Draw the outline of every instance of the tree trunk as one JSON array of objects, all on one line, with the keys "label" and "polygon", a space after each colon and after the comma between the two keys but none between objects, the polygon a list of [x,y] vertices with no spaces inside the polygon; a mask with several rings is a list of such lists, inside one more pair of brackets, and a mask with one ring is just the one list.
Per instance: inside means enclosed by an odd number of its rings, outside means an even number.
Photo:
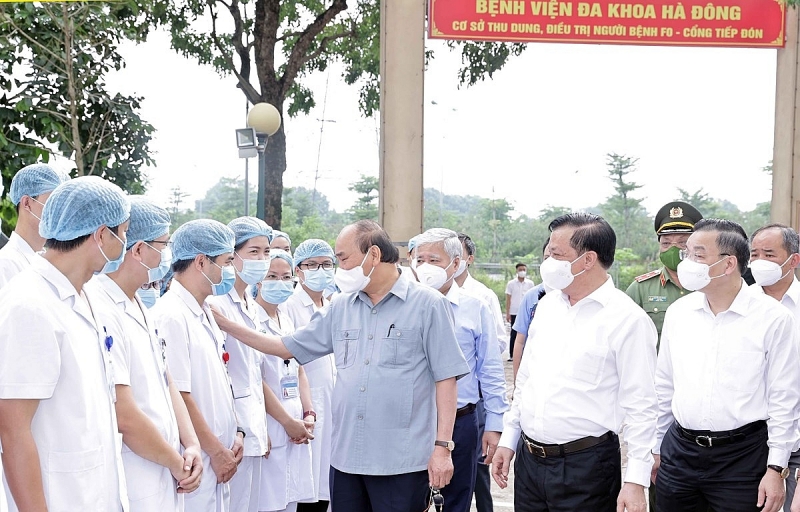
[{"label": "tree trunk", "polygon": [[74,27],[73,22],[70,18],[68,8],[66,2],[62,6],[63,22],[65,57],[65,65],[69,103],[71,133],[77,171],[78,176],[82,176],[85,174],[83,149],[80,135],[78,115],[77,110],[78,104],[73,57],[73,47]]},{"label": "tree trunk", "polygon": [[[283,173],[286,169],[286,140],[283,122],[280,128],[273,136],[269,137],[265,152],[266,184],[264,192],[265,222],[275,229],[280,229],[282,216]],[[279,112],[283,112],[282,104],[277,106]]]}]

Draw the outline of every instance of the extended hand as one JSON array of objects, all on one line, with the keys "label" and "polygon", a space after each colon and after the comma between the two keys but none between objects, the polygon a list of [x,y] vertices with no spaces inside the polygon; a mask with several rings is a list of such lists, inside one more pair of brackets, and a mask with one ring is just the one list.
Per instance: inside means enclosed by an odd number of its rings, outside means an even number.
[{"label": "extended hand", "polygon": [[784,503],[785,499],[785,486],[783,480],[778,472],[768,468],[758,487],[758,507],[763,507],[762,512],[776,512],[780,510]]},{"label": "extended hand", "polygon": [[490,464],[498,445],[501,435],[499,432],[489,431],[485,431],[482,440],[482,451],[481,453],[484,458],[484,464]]},{"label": "extended hand", "polygon": [[237,465],[240,463],[243,457],[243,434],[237,432],[231,449],[234,455],[235,461]]},{"label": "extended hand", "polygon": [[183,469],[187,471],[188,475],[183,479],[178,481],[178,493],[188,493],[197,489],[201,482],[203,470],[202,458],[199,447],[194,446],[185,448],[183,455],[184,465]]},{"label": "extended hand", "polygon": [[436,446],[428,462],[429,486],[439,489],[443,488],[450,482],[454,470],[451,456],[449,451],[445,448]]},{"label": "extended hand", "polygon": [[653,455],[654,459],[654,463],[651,472],[651,483],[655,485],[656,481],[661,462],[660,456],[659,454],[655,454]]},{"label": "extended hand", "polygon": [[229,481],[237,471],[237,462],[233,451],[229,449],[222,449],[210,456],[211,466],[217,477],[217,483],[224,483]]},{"label": "extended hand", "polygon": [[647,509],[644,487],[640,485],[629,482],[624,483],[618,496],[617,505],[617,512],[645,512]]}]

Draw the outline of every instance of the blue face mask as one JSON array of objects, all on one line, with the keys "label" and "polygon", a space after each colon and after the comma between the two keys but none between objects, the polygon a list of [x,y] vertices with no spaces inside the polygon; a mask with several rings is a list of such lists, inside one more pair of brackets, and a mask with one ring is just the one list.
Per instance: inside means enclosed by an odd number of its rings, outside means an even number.
[{"label": "blue face mask", "polygon": [[317,292],[321,292],[333,284],[335,272],[333,269],[327,270],[319,268],[316,270],[304,270],[301,282],[307,286],[311,290]]},{"label": "blue face mask", "polygon": [[142,302],[147,309],[152,308],[155,304],[160,295],[160,290],[151,287],[144,290],[140,289],[136,291],[136,294]]},{"label": "blue face mask", "polygon": [[238,254],[235,256],[242,260],[242,270],[238,274],[242,281],[249,285],[254,285],[262,281],[266,276],[269,270],[270,264],[270,260],[257,260],[243,259]]},{"label": "blue face mask", "polygon": [[261,296],[264,301],[271,304],[282,304],[292,295],[294,291],[291,280],[266,280],[261,283]]},{"label": "blue face mask", "polygon": [[[152,268],[149,267],[142,262],[139,263],[147,269],[148,269],[148,282],[150,283],[162,280],[169,270],[172,262],[172,253],[170,247],[166,247],[160,251],[161,259],[158,267]],[[154,250],[158,251],[159,250],[145,242],[143,243]]]},{"label": "blue face mask", "polygon": [[220,296],[229,293],[235,284],[236,276],[235,269],[231,264],[224,267],[218,265],[212,261],[210,262],[222,270],[220,283],[214,283],[204,272],[203,274],[212,286],[212,294],[215,296]]},{"label": "blue face mask", "polygon": [[121,244],[121,251],[119,257],[113,260],[109,259],[109,258],[98,244],[98,248],[103,256],[106,260],[106,263],[102,269],[97,273],[102,274],[107,274],[112,273],[117,271],[121,265],[124,259],[126,251],[125,250],[126,243],[117,236],[114,232],[109,229],[109,231]]}]

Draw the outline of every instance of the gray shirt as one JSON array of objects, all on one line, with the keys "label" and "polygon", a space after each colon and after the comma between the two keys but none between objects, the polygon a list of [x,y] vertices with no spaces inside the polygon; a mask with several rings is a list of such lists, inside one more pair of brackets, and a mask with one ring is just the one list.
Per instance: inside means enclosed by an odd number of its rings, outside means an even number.
[{"label": "gray shirt", "polygon": [[400,278],[385,297],[374,307],[365,292],[335,295],[329,307],[315,313],[307,327],[281,339],[301,365],[333,352],[338,371],[333,396],[333,440],[331,465],[342,472],[371,475],[393,475],[425,470],[434,446],[437,429],[435,382],[466,375],[470,371],[455,336],[452,311],[448,300],[440,293],[414,281]]}]

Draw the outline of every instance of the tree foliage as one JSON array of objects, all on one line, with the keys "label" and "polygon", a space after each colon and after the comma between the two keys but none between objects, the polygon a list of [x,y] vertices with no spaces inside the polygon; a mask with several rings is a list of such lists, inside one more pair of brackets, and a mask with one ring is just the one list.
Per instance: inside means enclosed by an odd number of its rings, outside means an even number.
[{"label": "tree foliage", "polygon": [[362,174],[360,179],[347,188],[349,190],[360,194],[355,203],[347,212],[353,220],[362,220],[366,219],[378,221],[378,200],[379,182],[377,177],[371,176],[366,176]]},{"label": "tree foliage", "polygon": [[[0,4],[0,90],[4,91],[0,97],[0,171],[7,191],[15,173],[24,166],[39,161],[48,161],[55,156],[73,161],[75,175],[101,175],[132,193],[142,193],[145,185],[143,167],[152,164],[149,145],[154,128],[139,116],[141,98],[110,93],[107,89],[104,77],[111,71],[120,69],[125,65],[117,50],[122,39],[142,40],[148,31],[135,1],[49,4],[13,3]],[[17,215],[6,202],[0,215],[13,226]]]}]

